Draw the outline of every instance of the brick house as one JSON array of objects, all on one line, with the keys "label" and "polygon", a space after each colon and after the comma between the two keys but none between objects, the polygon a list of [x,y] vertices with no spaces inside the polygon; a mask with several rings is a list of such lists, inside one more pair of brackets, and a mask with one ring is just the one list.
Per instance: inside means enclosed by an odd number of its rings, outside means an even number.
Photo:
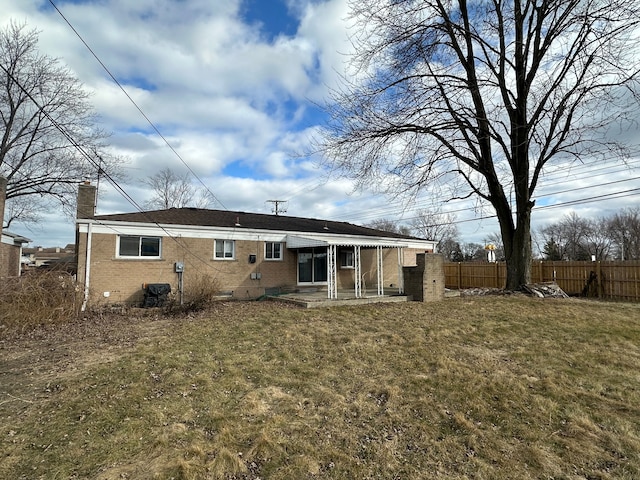
[{"label": "brick house", "polygon": [[258,298],[266,294],[313,289],[326,291],[329,299],[338,298],[338,291],[348,290],[357,298],[372,292],[378,295],[403,292],[403,267],[416,265],[416,254],[435,251],[435,242],[377,230],[342,222],[286,216],[190,208],[179,208],[133,213],[94,216],[95,187],[85,183],[79,187],[76,241],[78,282],[85,288],[85,299],[89,304],[112,303],[140,304],[144,295],[144,285],[161,283],[169,284],[175,293],[182,285],[186,298],[191,284],[204,274],[214,278],[223,294],[242,299]]},{"label": "brick house", "polygon": [[23,245],[32,241],[30,239],[3,229],[3,221],[5,204],[7,181],[5,178],[0,176],[0,280],[21,276],[22,256]]},{"label": "brick house", "polygon": [[22,272],[23,245],[32,241],[30,239],[14,233],[4,230],[0,235],[0,279],[19,277]]},{"label": "brick house", "polygon": [[67,270],[67,271],[75,269],[75,244],[69,244],[64,247],[44,247],[40,246],[23,248],[23,257],[28,258],[30,265],[37,268],[43,268]]}]

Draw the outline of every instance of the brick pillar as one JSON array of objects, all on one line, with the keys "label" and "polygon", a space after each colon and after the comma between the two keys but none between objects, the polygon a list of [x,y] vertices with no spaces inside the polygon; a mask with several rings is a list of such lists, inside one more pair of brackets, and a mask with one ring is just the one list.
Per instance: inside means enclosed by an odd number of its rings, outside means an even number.
[{"label": "brick pillar", "polygon": [[404,267],[403,270],[405,286],[405,293],[413,297],[413,300],[425,302],[430,301],[436,301],[444,299],[445,284],[444,265],[444,257],[440,254],[417,254],[416,259],[417,267]]},{"label": "brick pillar", "polygon": [[91,185],[90,182],[85,182],[80,185],[79,184],[77,202],[77,218],[88,219],[93,218],[95,214],[96,191],[96,187]]},{"label": "brick pillar", "polygon": [[424,301],[436,301],[444,299],[445,286],[444,263],[444,258],[442,254],[425,254],[425,268],[423,280],[424,282]]}]

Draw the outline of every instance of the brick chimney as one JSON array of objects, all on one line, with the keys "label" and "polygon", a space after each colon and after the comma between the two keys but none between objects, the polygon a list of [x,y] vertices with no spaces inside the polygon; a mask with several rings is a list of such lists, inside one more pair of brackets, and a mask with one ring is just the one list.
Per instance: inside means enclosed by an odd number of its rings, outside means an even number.
[{"label": "brick chimney", "polygon": [[93,218],[95,214],[96,196],[96,187],[92,186],[90,182],[86,181],[84,183],[79,185],[77,201],[77,218],[88,219]]}]

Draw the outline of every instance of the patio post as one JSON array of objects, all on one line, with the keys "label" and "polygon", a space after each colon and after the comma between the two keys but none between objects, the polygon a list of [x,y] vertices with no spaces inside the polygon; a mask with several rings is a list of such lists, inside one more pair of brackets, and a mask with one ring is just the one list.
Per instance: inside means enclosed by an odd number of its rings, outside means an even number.
[{"label": "patio post", "polygon": [[377,286],[378,296],[384,296],[384,282],[383,263],[382,247],[377,245],[376,249],[377,263]]},{"label": "patio post", "polygon": [[337,247],[334,245],[329,245],[327,248],[328,259],[327,264],[328,271],[327,286],[327,294],[329,299],[338,299],[337,290],[337,265],[336,256]]},{"label": "patio post", "polygon": [[404,293],[404,276],[403,272],[404,258],[404,251],[403,247],[397,247],[398,261],[398,293],[402,296]]},{"label": "patio post", "polygon": [[361,246],[354,246],[354,282],[355,286],[354,289],[354,293],[356,298],[362,298],[362,276],[361,269],[362,271],[361,262]]}]

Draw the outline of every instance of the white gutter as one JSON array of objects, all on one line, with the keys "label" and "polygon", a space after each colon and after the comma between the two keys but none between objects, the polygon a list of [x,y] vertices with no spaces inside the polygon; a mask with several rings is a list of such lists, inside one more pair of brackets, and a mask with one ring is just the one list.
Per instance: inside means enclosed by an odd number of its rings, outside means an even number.
[{"label": "white gutter", "polygon": [[86,309],[89,296],[90,270],[91,253],[92,235],[92,223],[88,223],[87,242],[86,251],[85,272],[85,276],[84,295],[83,302],[81,307],[81,311],[84,312]]}]

